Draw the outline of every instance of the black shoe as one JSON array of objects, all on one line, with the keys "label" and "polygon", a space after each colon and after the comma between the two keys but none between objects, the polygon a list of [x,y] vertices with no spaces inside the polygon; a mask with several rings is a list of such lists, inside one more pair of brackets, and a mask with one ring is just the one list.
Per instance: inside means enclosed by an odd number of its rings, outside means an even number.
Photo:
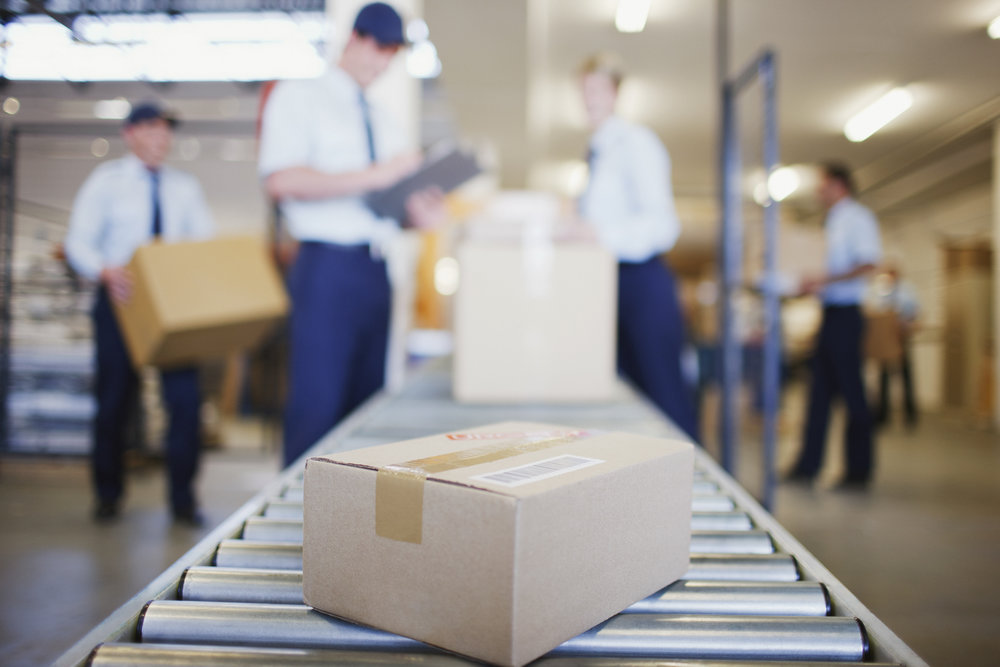
[{"label": "black shoe", "polygon": [[789,484],[806,485],[812,485],[816,476],[794,470],[781,478],[781,482]]},{"label": "black shoe", "polygon": [[192,527],[199,527],[203,526],[205,522],[203,517],[198,511],[193,508],[185,508],[179,509],[175,508],[173,511],[173,518],[175,523],[185,524]]},{"label": "black shoe", "polygon": [[864,478],[845,477],[833,487],[833,491],[844,492],[867,492],[869,485],[869,480]]},{"label": "black shoe", "polygon": [[110,501],[99,501],[94,513],[94,520],[98,522],[108,522],[118,517],[118,507],[116,502]]}]

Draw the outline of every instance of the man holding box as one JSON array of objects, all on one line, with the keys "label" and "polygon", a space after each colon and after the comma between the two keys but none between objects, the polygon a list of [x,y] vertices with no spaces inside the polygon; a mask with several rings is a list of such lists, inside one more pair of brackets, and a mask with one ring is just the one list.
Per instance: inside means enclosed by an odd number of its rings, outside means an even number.
[{"label": "man holding box", "polygon": [[[398,232],[400,221],[379,217],[363,201],[366,194],[392,186],[419,167],[421,154],[407,149],[405,134],[391,116],[369,104],[364,91],[386,70],[405,42],[401,17],[390,5],[378,2],[362,6],[337,64],[314,80],[280,82],[268,98],[262,116],[259,167],[268,194],[278,202],[299,247],[288,285],[292,302],[290,330],[290,379],[284,426],[284,457],[286,465],[294,461],[345,416],[383,386],[390,315],[391,291],[382,251]],[[407,205],[408,223],[419,228],[434,225],[444,213],[441,192],[427,191],[410,196]]]},{"label": "man holding box", "polygon": [[[125,268],[137,247],[157,240],[172,241],[203,239],[213,235],[213,222],[200,186],[193,176],[165,165],[177,120],[154,103],[134,106],[123,124],[122,135],[130,151],[126,157],[99,165],[83,184],[75,200],[65,244],[67,258],[76,273],[99,283],[93,313],[96,354],[95,390],[97,402],[92,463],[97,502],[95,518],[100,521],[116,518],[123,490],[123,462],[127,413],[138,389],[138,377],[131,364],[111,303],[127,304],[132,292],[131,276]],[[196,368],[184,368],[161,372],[161,382],[169,419],[166,449],[171,505],[175,520],[196,525],[200,523],[192,488],[199,458],[201,398]]]}]

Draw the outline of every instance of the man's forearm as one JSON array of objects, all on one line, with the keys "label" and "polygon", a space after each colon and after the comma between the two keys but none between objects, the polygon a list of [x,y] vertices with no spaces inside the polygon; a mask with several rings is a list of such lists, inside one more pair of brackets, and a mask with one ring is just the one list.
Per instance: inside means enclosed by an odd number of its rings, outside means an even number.
[{"label": "man's forearm", "polygon": [[334,173],[324,172],[308,166],[299,166],[283,169],[270,174],[265,181],[266,190],[271,197],[278,200],[288,198],[306,200],[314,200],[363,195],[368,192],[389,187],[418,168],[422,160],[419,152],[401,154],[388,160],[375,163],[364,169],[350,172]]},{"label": "man's forearm", "polygon": [[876,269],[876,265],[870,263],[856,266],[849,271],[838,274],[832,274],[827,276],[824,280],[825,284],[829,284],[854,279],[868,274]]},{"label": "man's forearm", "polygon": [[356,196],[383,187],[384,177],[376,166],[361,171],[333,174],[319,171],[310,167],[294,167],[278,171],[267,177],[265,184],[268,194],[275,199],[284,199],[288,198],[307,200],[324,199],[348,196]]}]

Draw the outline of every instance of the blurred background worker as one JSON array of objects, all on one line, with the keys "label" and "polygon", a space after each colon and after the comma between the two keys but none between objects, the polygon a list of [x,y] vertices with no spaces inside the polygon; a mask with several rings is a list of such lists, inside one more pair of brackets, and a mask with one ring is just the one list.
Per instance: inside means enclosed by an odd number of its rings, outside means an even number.
[{"label": "blurred background worker", "polygon": [[[289,279],[292,307],[290,330],[290,382],[284,422],[284,458],[287,466],[343,418],[384,385],[391,296],[383,252],[399,230],[399,221],[377,217],[364,202],[364,194],[391,186],[420,166],[421,155],[408,149],[402,127],[387,112],[369,104],[364,92],[386,69],[405,42],[400,14],[384,2],[362,6],[338,62],[317,79],[279,82],[268,99],[263,114],[259,168],[269,195],[279,201],[291,234],[300,244]],[[432,225],[445,211],[440,193],[426,192],[413,195],[407,203],[410,224],[419,227]]]},{"label": "blurred background worker", "polygon": [[[192,175],[164,165],[171,148],[176,119],[155,104],[134,105],[121,132],[130,152],[126,157],[101,164],[86,180],[75,199],[65,243],[67,259],[77,274],[100,283],[92,313],[96,351],[96,396],[97,402],[92,461],[97,500],[95,518],[102,521],[116,517],[123,492],[123,462],[127,414],[138,389],[138,377],[130,362],[111,302],[128,303],[132,290],[132,280],[126,266],[137,248],[154,240],[175,241],[207,238],[213,235],[213,222],[200,185]],[[201,399],[197,370],[193,367],[162,371],[160,378],[169,419],[166,448],[171,506],[175,520],[196,524],[201,523],[192,487],[199,460]]]},{"label": "blurred background worker", "polygon": [[699,432],[692,389],[682,373],[682,354],[685,337],[684,324],[673,274],[660,257],[674,246],[681,232],[673,198],[670,155],[652,130],[629,122],[614,113],[624,73],[619,59],[611,54],[598,54],[585,61],[581,68],[582,97],[592,134],[588,150],[589,182],[578,204],[581,217],[594,228],[597,238],[619,259],[618,312],[618,364],[620,371],[697,443]]},{"label": "blurred background worker", "polygon": [[887,333],[894,336],[892,358],[879,359],[879,384],[877,398],[874,408],[874,418],[877,425],[888,423],[890,410],[890,376],[898,373],[902,386],[905,424],[911,428],[917,425],[917,409],[914,394],[910,355],[910,343],[919,313],[919,305],[914,287],[901,277],[898,261],[893,260],[886,265],[885,270],[872,281],[866,297],[866,309],[876,316],[891,316],[893,326],[889,327]]},{"label": "blurred background worker", "polygon": [[802,293],[820,295],[823,303],[823,313],[811,364],[812,373],[802,450],[788,480],[811,481],[818,473],[822,463],[832,402],[839,395],[843,397],[848,413],[845,437],[846,471],[840,485],[845,488],[864,487],[869,483],[873,465],[872,421],[865,394],[862,377],[862,340],[864,324],[861,306],[866,290],[866,278],[881,260],[881,244],[877,220],[872,212],[854,199],[855,187],[849,170],[843,164],[823,164],[818,196],[827,213],[825,221],[826,251],[826,274],[803,280]]}]

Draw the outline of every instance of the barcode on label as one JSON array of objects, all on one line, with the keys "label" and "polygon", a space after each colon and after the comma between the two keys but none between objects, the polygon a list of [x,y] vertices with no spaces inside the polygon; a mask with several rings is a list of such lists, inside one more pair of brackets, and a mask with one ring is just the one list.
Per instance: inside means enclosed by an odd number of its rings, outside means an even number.
[{"label": "barcode on label", "polygon": [[511,487],[519,486],[528,483],[542,480],[605,462],[601,460],[571,455],[562,455],[555,457],[524,465],[477,476],[472,478]]}]

